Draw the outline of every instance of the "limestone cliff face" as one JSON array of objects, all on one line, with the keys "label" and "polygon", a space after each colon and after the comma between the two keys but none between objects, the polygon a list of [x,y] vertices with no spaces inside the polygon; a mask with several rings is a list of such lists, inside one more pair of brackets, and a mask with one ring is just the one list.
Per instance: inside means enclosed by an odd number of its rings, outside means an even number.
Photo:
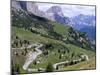
[{"label": "limestone cliff face", "polygon": [[63,12],[62,11],[61,7],[57,6],[53,6],[46,11],[47,12],[40,11],[37,4],[33,2],[27,1],[18,1],[12,0],[12,7],[17,9],[20,10],[24,10],[31,13],[36,15],[39,16],[44,17],[51,20],[60,22],[61,23],[65,23],[64,20]]},{"label": "limestone cliff face", "polygon": [[44,17],[45,13],[44,12],[39,10],[38,5],[33,2],[28,2],[26,3],[27,7],[27,11],[39,16]]},{"label": "limestone cliff face", "polygon": [[21,9],[20,3],[18,1],[12,0],[11,3],[11,7],[18,9]]},{"label": "limestone cliff face", "polygon": [[17,9],[20,10],[24,10],[31,13],[39,16],[44,17],[45,13],[44,12],[39,10],[38,7],[39,6],[35,4],[37,3],[31,2],[27,1],[29,2],[25,1],[18,1],[12,0],[11,4],[12,2],[12,7]]},{"label": "limestone cliff face", "polygon": [[59,6],[53,6],[46,11],[47,16],[46,16],[48,19],[56,21],[62,24],[68,24],[66,23],[67,21],[67,20],[64,16],[63,11],[62,13],[62,8]]}]

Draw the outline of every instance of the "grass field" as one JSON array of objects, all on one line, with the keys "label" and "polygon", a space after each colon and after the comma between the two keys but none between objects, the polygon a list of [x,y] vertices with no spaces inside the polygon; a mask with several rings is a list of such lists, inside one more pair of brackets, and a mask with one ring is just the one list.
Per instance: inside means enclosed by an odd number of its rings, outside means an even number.
[{"label": "grass field", "polygon": [[[72,70],[87,69],[92,69],[92,65],[95,69],[95,58],[92,58],[95,56],[95,52],[92,52],[94,51],[84,49],[71,44],[66,44],[63,42],[59,40],[56,40],[44,37],[38,34],[37,36],[37,34],[33,34],[33,33],[27,30],[21,28],[13,27],[12,29],[13,33],[19,37],[20,38],[24,40],[24,39],[30,41],[32,43],[38,43],[36,42],[40,43],[49,44],[47,43],[52,43],[54,47],[51,52],[49,49],[49,53],[47,57],[42,54],[37,57],[36,61],[40,60],[42,62],[39,64],[34,65],[34,62],[29,65],[29,68],[38,68],[36,69],[41,68],[46,68],[49,62],[50,63],[54,64],[56,63],[68,60],[71,60],[78,59],[80,54],[84,54],[88,55],[90,60],[85,62],[82,62],[78,64],[71,66],[65,67],[60,69],[60,71],[67,70]],[[17,64],[18,62],[21,68],[20,71],[21,69],[21,73],[27,73],[27,71],[25,71],[22,69],[23,63],[24,65],[25,59],[27,57],[23,56],[18,56],[13,59],[17,60],[15,61]],[[58,53],[59,48],[61,51],[65,50],[66,52],[60,60],[59,57],[61,54],[62,53]],[[71,55],[74,53],[74,56]]]},{"label": "grass field", "polygon": [[85,61],[75,65],[65,67],[59,70],[63,70],[61,71],[66,70],[85,70],[96,69],[96,60],[95,62],[96,58],[95,57],[91,58],[89,61]]}]

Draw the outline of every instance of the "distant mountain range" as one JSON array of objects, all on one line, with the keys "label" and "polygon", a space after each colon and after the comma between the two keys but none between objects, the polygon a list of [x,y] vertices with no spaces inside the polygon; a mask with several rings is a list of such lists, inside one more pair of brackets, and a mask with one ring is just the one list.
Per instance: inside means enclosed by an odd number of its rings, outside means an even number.
[{"label": "distant mountain range", "polygon": [[38,16],[44,17],[53,21],[56,21],[64,25],[69,25],[78,30],[82,32],[86,32],[87,34],[90,39],[95,40],[96,37],[95,36],[96,32],[95,27],[96,29],[95,25],[95,22],[96,16],[90,15],[85,15],[81,14],[70,18],[71,17],[68,17],[64,16],[64,12],[63,14],[62,9],[60,6],[53,6],[46,11],[44,12],[39,10],[38,5],[36,3],[32,2],[27,2],[17,1],[13,0],[12,3],[12,7],[16,7],[18,9],[27,10],[29,12],[34,14]]},{"label": "distant mountain range", "polygon": [[95,28],[95,16],[91,15],[85,15],[81,14],[72,18],[71,19],[71,24],[72,24],[74,28],[79,29],[84,28],[84,26],[94,26]]},{"label": "distant mountain range", "polygon": [[[69,25],[78,30],[84,32],[86,32],[88,36],[91,40],[95,40],[96,36],[95,38],[96,31],[95,22],[96,17],[92,15],[85,15],[81,14],[74,17],[70,17],[72,18],[68,17],[64,16],[64,15],[60,6],[53,6],[46,11],[47,14],[47,18],[58,22],[64,25]],[[48,16],[49,14],[50,16],[49,18]]]},{"label": "distant mountain range", "polygon": [[95,40],[96,38],[95,34],[96,36],[96,31],[95,20],[95,16],[91,15],[83,15],[81,14],[72,18],[70,24],[76,29],[82,32],[86,32],[90,40]]},{"label": "distant mountain range", "polygon": [[46,13],[47,14],[46,18],[56,21],[64,25],[69,25],[78,30],[82,32],[86,32],[88,36],[90,39],[91,40],[95,40],[96,36],[95,38],[96,31],[95,22],[96,17],[92,15],[85,15],[81,14],[74,17],[70,17],[72,18],[68,17],[64,16],[64,15],[60,6],[53,6],[47,10]]}]

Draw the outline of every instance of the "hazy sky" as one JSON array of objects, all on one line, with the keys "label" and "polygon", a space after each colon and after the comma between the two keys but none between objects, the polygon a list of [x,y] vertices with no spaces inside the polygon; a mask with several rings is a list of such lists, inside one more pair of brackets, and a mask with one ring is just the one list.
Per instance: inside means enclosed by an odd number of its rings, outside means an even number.
[{"label": "hazy sky", "polygon": [[60,6],[61,7],[63,12],[65,16],[71,17],[76,16],[80,14],[89,15],[95,15],[95,6],[90,6],[76,5],[68,5],[60,4],[62,5],[58,4],[54,4],[42,3],[37,3],[39,7],[40,10],[45,11],[48,9],[52,6]]}]

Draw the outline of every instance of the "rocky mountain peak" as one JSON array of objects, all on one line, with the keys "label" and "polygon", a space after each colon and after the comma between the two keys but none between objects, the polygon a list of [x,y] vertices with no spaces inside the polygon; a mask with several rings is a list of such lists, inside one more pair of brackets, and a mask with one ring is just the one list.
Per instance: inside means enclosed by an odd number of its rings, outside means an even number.
[{"label": "rocky mountain peak", "polygon": [[27,11],[28,11],[34,14],[35,12],[36,14],[39,10],[38,11],[38,6],[33,2],[27,2]]},{"label": "rocky mountain peak", "polygon": [[12,7],[17,9],[20,10],[24,10],[33,14],[43,17],[45,16],[45,14],[42,10],[41,12],[38,8],[38,5],[36,3],[28,1],[18,1],[12,0]]},{"label": "rocky mountain peak", "polygon": [[57,13],[62,12],[62,10],[60,6],[53,6],[47,10],[47,13]]}]

